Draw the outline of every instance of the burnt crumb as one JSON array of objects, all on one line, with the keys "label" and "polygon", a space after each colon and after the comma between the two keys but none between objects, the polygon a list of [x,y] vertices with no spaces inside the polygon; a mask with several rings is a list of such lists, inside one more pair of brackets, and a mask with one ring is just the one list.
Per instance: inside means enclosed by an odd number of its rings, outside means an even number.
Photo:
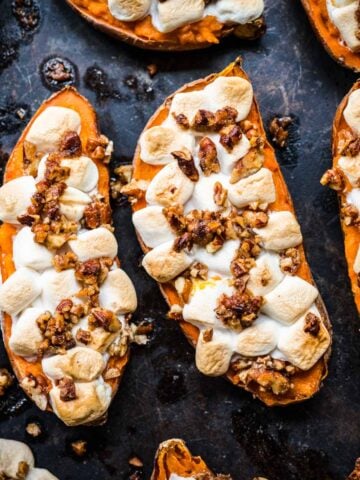
[{"label": "burnt crumb", "polygon": [[72,450],[75,455],[79,457],[83,457],[87,452],[87,442],[84,440],[79,440],[72,442],[71,445]]},{"label": "burnt crumb", "polygon": [[27,104],[18,104],[10,100],[10,101],[0,104],[0,133],[4,133],[8,134],[15,133],[19,130],[23,128],[26,124],[30,117],[30,110]]},{"label": "burnt crumb", "polygon": [[103,71],[100,67],[95,64],[87,69],[84,76],[84,81],[86,86],[96,94],[98,100],[104,100],[110,98],[126,101],[128,98],[120,93],[113,85],[106,72]]},{"label": "burnt crumb", "polygon": [[150,77],[153,78],[158,72],[158,68],[157,64],[151,64],[147,65],[147,71]]},{"label": "burnt crumb", "polygon": [[286,146],[289,134],[288,129],[292,122],[292,118],[287,116],[281,117],[276,116],[270,121],[269,128],[270,133],[272,137],[272,141],[277,147],[283,148]]},{"label": "burnt crumb", "polygon": [[67,59],[56,56],[57,57],[52,57],[45,60],[40,67],[41,78],[43,82],[46,87],[53,91],[59,90],[65,86],[70,85],[76,85],[78,82],[78,74],[77,69],[74,64]]},{"label": "burnt crumb", "polygon": [[14,0],[12,4],[12,10],[15,17],[20,27],[26,31],[31,31],[35,30],[38,26],[40,21],[40,9],[38,3],[34,0]]},{"label": "burnt crumb", "polygon": [[31,422],[26,425],[26,433],[32,437],[37,438],[41,436],[43,432],[42,431],[41,425],[37,422]]}]

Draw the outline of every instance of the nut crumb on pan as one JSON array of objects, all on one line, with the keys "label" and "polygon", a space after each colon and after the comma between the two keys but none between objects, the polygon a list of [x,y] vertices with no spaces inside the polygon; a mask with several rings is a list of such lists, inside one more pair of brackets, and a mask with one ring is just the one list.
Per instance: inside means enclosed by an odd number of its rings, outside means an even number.
[{"label": "nut crumb on pan", "polygon": [[320,180],[320,182],[324,187],[325,185],[336,191],[343,191],[345,187],[345,179],[343,171],[339,168],[338,167],[334,167],[334,168],[327,170]]},{"label": "nut crumb on pan", "polygon": [[137,468],[142,468],[143,466],[144,465],[142,460],[137,456],[132,456],[128,461],[129,465],[130,465]]},{"label": "nut crumb on pan", "polygon": [[270,122],[269,127],[270,135],[271,133],[273,143],[274,143],[281,148],[283,148],[286,146],[289,134],[288,129],[290,125],[291,125],[293,121],[291,117],[286,116],[284,117],[274,117]]},{"label": "nut crumb on pan", "polygon": [[71,443],[71,445],[72,451],[79,457],[80,457],[84,456],[87,452],[87,442],[84,440],[78,440]]},{"label": "nut crumb on pan", "polygon": [[0,397],[5,395],[6,391],[13,383],[13,377],[9,371],[5,368],[0,368]]},{"label": "nut crumb on pan", "polygon": [[26,425],[26,432],[31,436],[35,438],[40,436],[42,434],[42,430],[40,424],[37,422],[31,422]]},{"label": "nut crumb on pan", "polygon": [[356,461],[354,470],[353,471],[347,478],[346,480],[360,480],[360,459],[359,457]]}]

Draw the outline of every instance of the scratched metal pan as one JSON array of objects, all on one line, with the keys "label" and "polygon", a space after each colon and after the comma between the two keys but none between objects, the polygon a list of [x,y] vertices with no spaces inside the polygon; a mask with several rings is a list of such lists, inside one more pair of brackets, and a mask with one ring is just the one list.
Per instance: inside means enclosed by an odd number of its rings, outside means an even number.
[{"label": "scratched metal pan", "polygon": [[[155,283],[149,279],[139,266],[141,254],[130,219],[130,209],[120,202],[115,208],[115,220],[123,265],[133,279],[139,295],[138,321],[147,317],[155,322],[155,334],[146,348],[135,347],[119,392],[110,409],[108,423],[102,427],[68,429],[52,415],[39,412],[15,386],[0,402],[0,436],[28,442],[35,452],[38,465],[48,468],[62,479],[127,479],[132,473],[127,461],[134,453],[144,461],[143,479],[149,479],[154,454],[160,442],[173,436],[184,438],[193,452],[202,455],[215,471],[230,472],[236,480],[249,480],[257,474],[273,480],[343,480],[360,452],[360,426],[358,413],[360,402],[360,321],[355,309],[347,276],[335,194],[319,185],[319,178],[330,163],[330,135],[332,119],[338,104],[355,79],[355,75],[343,69],[330,59],[314,36],[299,1],[269,0],[266,13],[268,32],[260,41],[245,44],[233,39],[207,51],[177,54],[144,52],[118,42],[98,32],[82,20],[61,0],[25,0],[30,15],[22,17],[9,0],[0,0],[0,157],[2,166],[26,122],[56,85],[43,74],[51,70],[53,56],[68,60],[69,79],[91,100],[99,114],[101,130],[116,142],[114,165],[130,162],[139,135],[149,117],[167,96],[185,83],[218,71],[239,55],[243,55],[245,68],[253,82],[266,124],[276,114],[292,115],[294,119],[289,146],[277,154],[292,195],[303,231],[308,258],[316,281],[326,302],[334,327],[334,345],[329,375],[322,389],[312,400],[284,409],[268,409],[222,379],[206,378],[196,371],[193,352],[176,325],[165,319],[167,309]],[[88,454],[82,459],[75,458],[69,444],[78,438],[89,442]],[[38,440],[27,436],[24,426],[33,419],[41,423],[44,433]],[[155,62],[160,70],[152,80],[149,76],[146,67]],[[3,348],[0,352],[0,367],[8,364]]]}]

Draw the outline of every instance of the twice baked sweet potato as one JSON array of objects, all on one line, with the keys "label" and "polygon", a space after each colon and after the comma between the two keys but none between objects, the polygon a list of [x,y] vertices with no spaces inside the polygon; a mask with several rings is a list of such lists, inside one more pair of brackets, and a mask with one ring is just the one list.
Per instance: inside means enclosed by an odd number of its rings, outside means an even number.
[{"label": "twice baked sweet potato", "polygon": [[[204,48],[218,43],[223,37],[233,34],[242,39],[256,39],[265,32],[265,24],[263,16],[263,0],[252,0],[240,1],[218,0],[209,6],[204,0],[174,0],[158,1],[142,0],[134,2],[129,2],[125,0],[66,0],[69,5],[86,20],[97,28],[114,37],[144,49],[161,50],[190,50]],[[221,5],[217,8],[216,3]]]},{"label": "twice baked sweet potato", "polygon": [[149,121],[140,139],[134,158],[134,178],[125,191],[133,198],[133,221],[145,255],[142,265],[158,283],[171,308],[169,316],[178,320],[185,335],[196,348],[196,365],[203,373],[213,376],[225,374],[232,383],[249,391],[268,405],[283,405],[304,400],[317,393],[326,374],[331,341],[331,328],[324,305],[314,283],[305,257],[300,229],[296,219],[291,199],[272,148],[267,140],[251,85],[238,60],[223,71],[187,85],[166,100]]},{"label": "twice baked sweet potato", "polygon": [[[355,71],[360,71],[360,43],[358,38],[359,20],[358,3],[356,0],[347,2],[343,2],[339,0],[302,0],[303,5],[316,34],[329,54],[340,64]],[[329,8],[333,9],[331,14]]]},{"label": "twice baked sweet potato", "polygon": [[129,357],[128,345],[130,312],[136,308],[136,294],[130,279],[119,267],[117,256],[117,242],[113,233],[109,195],[109,176],[106,164],[111,156],[112,143],[98,131],[96,115],[90,103],[73,88],[66,88],[52,96],[42,104],[23,132],[7,163],[4,174],[4,184],[0,189],[0,217],[4,222],[0,228],[1,272],[3,283],[0,289],[0,307],[3,312],[2,329],[6,349],[15,373],[23,389],[42,410],[53,410],[67,425],[94,424],[105,421],[108,407],[117,390]]}]

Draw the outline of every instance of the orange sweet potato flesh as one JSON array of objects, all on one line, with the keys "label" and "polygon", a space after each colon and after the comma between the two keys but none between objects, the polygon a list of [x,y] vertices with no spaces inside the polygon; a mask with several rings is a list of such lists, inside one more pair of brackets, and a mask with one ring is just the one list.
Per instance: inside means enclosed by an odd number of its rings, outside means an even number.
[{"label": "orange sweet potato flesh", "polygon": [[262,18],[257,21],[252,22],[244,26],[235,27],[222,24],[214,16],[208,16],[197,22],[187,25],[181,27],[172,32],[166,33],[159,32],[152,24],[150,16],[134,22],[126,22],[120,21],[113,17],[109,10],[107,0],[65,0],[69,5],[86,20],[92,24],[97,28],[114,37],[141,48],[156,50],[175,50],[180,51],[204,48],[219,43],[220,39],[234,32],[239,38],[254,39],[264,33],[264,23]]},{"label": "orange sweet potato flesh", "polygon": [[326,0],[301,0],[306,12],[317,35],[325,48],[332,57],[340,64],[355,71],[360,71],[360,52],[356,53],[349,49],[343,42],[339,31],[329,18],[326,4]]},{"label": "orange sweet potato flesh", "polygon": [[[349,226],[345,225],[344,219],[341,218],[341,223],[344,236],[345,252],[348,265],[348,272],[351,282],[352,290],[358,311],[360,312],[360,288],[357,279],[357,275],[354,271],[353,267],[359,244],[360,246],[360,232],[358,228],[354,226]],[[333,125],[332,151],[333,153],[333,167],[337,166],[340,156],[338,153],[338,145],[340,138],[340,132],[345,130],[351,132],[350,128],[347,124],[343,116],[343,112],[347,104],[349,96],[352,92],[360,88],[360,81],[357,81],[349,92],[344,98],[337,109]],[[340,203],[342,204],[346,202],[346,193],[340,193],[339,195]],[[346,180],[346,189],[348,190],[352,188],[347,179]]]},{"label": "orange sweet potato flesh", "polygon": [[[319,389],[323,380],[327,375],[327,366],[330,349],[310,370],[297,373],[291,379],[294,386],[290,391],[282,395],[276,395],[267,391],[261,391],[258,385],[248,385],[240,384],[235,374],[229,371],[226,376],[234,384],[249,391],[268,406],[285,405],[302,401],[312,397]],[[266,140],[265,151],[265,161],[264,166],[272,171],[277,194],[276,200],[271,207],[273,211],[287,210],[295,213],[292,201],[284,179],[276,159],[274,150]],[[175,93],[200,90],[219,76],[238,76],[248,80],[247,76],[241,67],[241,60],[238,59],[219,74],[213,74],[205,78],[186,85]],[[140,155],[140,148],[138,144],[134,158],[134,180],[151,180],[162,167],[147,164],[142,161]],[[144,130],[160,124],[167,118],[172,96],[164,102],[150,119]],[[181,306],[182,302],[172,283],[159,285],[164,296],[170,306],[176,304]],[[308,282],[314,283],[305,255],[302,244],[299,248],[301,259],[301,266],[296,274]],[[265,132],[257,103],[254,99],[248,119],[257,125],[262,136],[266,138]],[[180,325],[184,333],[192,345],[196,345],[199,332],[196,327],[182,320]],[[317,306],[325,321],[327,328],[331,331],[330,322],[323,302],[319,295],[317,302]],[[141,197],[133,206],[134,211],[146,207],[145,199]],[[138,238],[145,252],[149,250]]]},{"label": "orange sweet potato flesh", "polygon": [[[24,154],[23,145],[30,126],[40,113],[50,106],[58,106],[70,108],[78,112],[81,118],[82,124],[80,136],[84,150],[89,138],[98,138],[100,134],[98,130],[96,113],[89,102],[72,87],[67,87],[53,95],[41,105],[23,132],[14,149],[7,163],[4,174],[4,183],[24,175],[23,164]],[[11,334],[12,322],[11,316],[5,313],[2,326],[5,347],[15,373],[20,383],[27,376],[31,374],[35,376],[40,375],[44,377],[40,361],[34,362],[28,362],[25,358],[15,355],[8,345]],[[12,255],[12,238],[16,230],[13,226],[5,223],[0,228],[0,262],[1,274],[4,282],[15,270]],[[121,373],[120,377],[106,381],[112,388],[113,397],[117,390],[126,365],[129,359],[129,353],[122,357],[111,357],[105,370],[104,375],[108,369],[116,367]],[[109,175],[107,167],[100,161],[94,159],[99,172],[98,191],[109,201]],[[48,380],[49,389],[52,385]]]},{"label": "orange sweet potato flesh", "polygon": [[185,477],[189,477],[203,473],[210,472],[210,470],[205,463],[200,457],[193,457],[187,447],[183,440],[176,439],[172,439],[162,443],[157,452],[154,464],[154,469],[150,480],[169,480],[172,473]]}]

